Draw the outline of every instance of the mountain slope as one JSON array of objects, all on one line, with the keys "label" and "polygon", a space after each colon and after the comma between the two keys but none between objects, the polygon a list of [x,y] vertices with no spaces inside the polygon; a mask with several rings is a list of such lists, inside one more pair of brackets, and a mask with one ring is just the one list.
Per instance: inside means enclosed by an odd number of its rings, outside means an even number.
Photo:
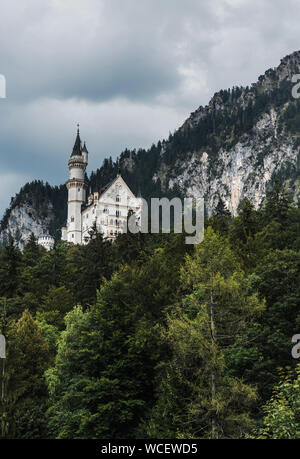
[{"label": "mountain slope", "polygon": [[295,197],[299,192],[299,160],[300,106],[298,101],[292,98],[292,76],[300,71],[300,53],[298,52],[284,58],[277,69],[268,71],[250,88],[235,88],[215,94],[208,106],[198,108],[174,135],[166,148],[164,161],[168,166],[166,174],[164,166],[162,175],[159,170],[157,176],[164,180],[165,189],[177,185],[186,194],[204,195],[207,209],[210,214],[221,198],[230,211],[236,215],[239,202],[244,197],[249,197],[257,207],[262,203],[266,190],[276,176],[283,181],[288,181]]},{"label": "mountain slope", "polygon": [[[232,213],[236,215],[240,200],[246,197],[252,200],[257,209],[262,203],[267,190],[277,177],[288,186],[295,199],[299,199],[300,179],[300,101],[292,98],[292,76],[300,72],[300,51],[285,57],[277,68],[268,70],[250,87],[236,87],[216,93],[207,106],[198,108],[170,138],[152,146],[149,150],[125,150],[115,162],[107,158],[101,167],[90,175],[89,185],[92,190],[102,187],[115,176],[120,167],[124,178],[135,193],[139,193],[146,198],[161,196],[204,196],[207,214],[211,214],[221,200]],[[40,182],[34,182],[25,186],[13,200],[2,221],[0,229],[0,242],[5,243],[10,232],[22,246],[32,230],[36,235],[45,229],[51,232],[55,237],[59,237],[59,229],[66,219],[66,190],[64,186],[53,188]],[[43,209],[35,204],[39,195],[44,193],[45,197]],[[40,183],[40,187],[37,191],[35,183]]]}]

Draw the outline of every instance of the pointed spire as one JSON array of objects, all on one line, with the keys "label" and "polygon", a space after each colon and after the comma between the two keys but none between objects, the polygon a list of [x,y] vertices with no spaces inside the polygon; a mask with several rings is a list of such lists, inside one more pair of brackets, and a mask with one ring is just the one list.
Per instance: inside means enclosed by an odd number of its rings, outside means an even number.
[{"label": "pointed spire", "polygon": [[79,124],[77,124],[77,134],[75,142],[71,156],[81,156],[82,154],[82,148],[80,136],[79,129]]},{"label": "pointed spire", "polygon": [[86,145],[86,142],[84,142],[84,145],[82,151],[83,152],[89,153],[88,152]]}]

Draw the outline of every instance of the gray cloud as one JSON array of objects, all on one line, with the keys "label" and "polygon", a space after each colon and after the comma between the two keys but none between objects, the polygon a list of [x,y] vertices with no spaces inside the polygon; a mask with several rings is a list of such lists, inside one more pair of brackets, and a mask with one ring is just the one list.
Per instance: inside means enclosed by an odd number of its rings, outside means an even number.
[{"label": "gray cloud", "polygon": [[106,155],[116,156],[126,147],[146,147],[174,130],[198,105],[207,103],[215,91],[235,85],[250,84],[268,68],[278,65],[281,57],[299,48],[299,23],[300,3],[296,0],[226,0],[183,0],[43,0],[28,0],[24,2],[10,0],[1,4],[0,53],[0,73],[6,75],[8,99],[0,99],[0,214],[8,204],[10,197],[23,182],[36,178],[58,183],[65,181],[67,174],[66,164],[74,139],[76,122],[80,121],[82,135],[87,141],[90,152],[90,170],[99,166]]}]

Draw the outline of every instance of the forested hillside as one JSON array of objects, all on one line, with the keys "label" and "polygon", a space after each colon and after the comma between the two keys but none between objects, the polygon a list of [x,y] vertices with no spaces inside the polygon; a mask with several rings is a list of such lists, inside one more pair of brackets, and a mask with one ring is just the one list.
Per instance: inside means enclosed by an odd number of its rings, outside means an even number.
[{"label": "forested hillside", "polygon": [[259,438],[300,437],[299,389],[296,360],[291,357],[292,336],[300,331],[300,208],[277,182],[261,210],[255,210],[251,202],[245,198],[240,204],[238,216],[234,217],[220,204],[206,224],[204,242],[195,246],[185,245],[185,234],[119,235],[114,245],[104,241],[94,228],[89,245],[75,246],[58,242],[53,250],[47,253],[32,236],[22,253],[11,239],[8,245],[0,250],[0,330],[7,338],[7,355],[4,381],[5,393],[0,405],[1,438]]}]

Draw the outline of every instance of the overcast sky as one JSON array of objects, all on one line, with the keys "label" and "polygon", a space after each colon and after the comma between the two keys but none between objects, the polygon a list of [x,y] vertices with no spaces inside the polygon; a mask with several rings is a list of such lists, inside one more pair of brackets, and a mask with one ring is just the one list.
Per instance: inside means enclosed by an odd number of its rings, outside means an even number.
[{"label": "overcast sky", "polygon": [[27,180],[41,179],[55,185],[67,180],[67,161],[74,143],[77,123],[79,121],[82,140],[86,140],[90,155],[89,172],[101,165],[104,158],[111,155],[115,158],[125,148],[147,147],[175,130],[200,105],[206,104],[216,91],[237,85],[251,84],[267,69],[278,65],[282,57],[300,48],[300,0],[44,0],[0,0],[1,21],[0,32],[0,74],[5,75],[7,83],[7,99],[0,99],[0,217],[11,198]]}]

